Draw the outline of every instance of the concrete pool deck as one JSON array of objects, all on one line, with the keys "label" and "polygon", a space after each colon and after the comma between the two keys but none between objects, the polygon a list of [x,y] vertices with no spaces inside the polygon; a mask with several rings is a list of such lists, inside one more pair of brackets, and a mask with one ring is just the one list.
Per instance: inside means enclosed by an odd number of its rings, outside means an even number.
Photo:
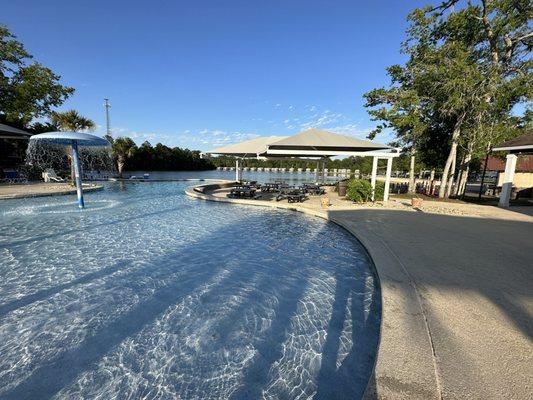
[{"label": "concrete pool deck", "polygon": [[[0,200],[14,199],[34,197],[76,194],[76,187],[66,183],[47,183],[40,182],[36,183],[12,184],[4,184],[0,185]],[[83,188],[84,192],[90,192],[99,190],[103,188],[103,186],[94,184],[83,184]]]},{"label": "concrete pool deck", "polygon": [[330,194],[331,206],[322,210],[318,196],[303,203],[289,204],[285,201],[230,199],[226,197],[228,183],[202,185],[186,190],[187,195],[201,199],[247,205],[273,207],[303,212],[335,222],[354,234],[368,250],[375,264],[380,281],[382,296],[382,315],[381,338],[374,375],[367,389],[366,398],[395,399],[480,399],[529,399],[533,386],[533,207],[516,207],[506,210],[489,206],[436,202],[427,202],[419,209],[410,208],[406,200],[391,201],[386,205],[357,206]]}]

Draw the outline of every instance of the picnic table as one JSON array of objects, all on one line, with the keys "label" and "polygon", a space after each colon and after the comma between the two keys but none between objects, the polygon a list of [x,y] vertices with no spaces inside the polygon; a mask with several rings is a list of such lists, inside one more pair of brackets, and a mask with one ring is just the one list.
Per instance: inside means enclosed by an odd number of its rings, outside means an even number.
[{"label": "picnic table", "polygon": [[265,183],[260,188],[262,192],[267,192],[279,190],[281,184],[277,183]]},{"label": "picnic table", "polygon": [[246,186],[251,187],[257,189],[261,187],[261,185],[259,185],[257,181],[242,181],[241,184],[241,186]]},{"label": "picnic table", "polygon": [[319,185],[315,184],[303,184],[302,188],[303,187],[305,189],[306,193],[308,193],[312,195],[321,195],[325,194],[325,190]]},{"label": "picnic table", "polygon": [[255,196],[256,190],[255,188],[248,186],[236,186],[231,189],[229,194],[226,196],[231,197],[247,197],[252,198]]},{"label": "picnic table", "polygon": [[276,197],[276,201],[281,201],[279,200],[287,199],[289,203],[302,202],[306,200],[307,198],[305,191],[302,187],[285,185],[278,189],[278,193]]}]

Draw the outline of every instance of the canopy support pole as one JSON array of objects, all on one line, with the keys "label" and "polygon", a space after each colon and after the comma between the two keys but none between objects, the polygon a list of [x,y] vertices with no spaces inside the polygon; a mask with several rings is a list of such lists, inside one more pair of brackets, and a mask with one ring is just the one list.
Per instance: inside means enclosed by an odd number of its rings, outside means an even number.
[{"label": "canopy support pole", "polygon": [[391,157],[387,158],[387,164],[386,175],[384,191],[384,202],[387,202],[389,197],[389,192],[391,176],[392,164],[393,159]]},{"label": "canopy support pole", "polygon": [[320,160],[317,160],[316,168],[315,173],[315,182],[319,183],[319,178],[320,164]]},{"label": "canopy support pole", "polygon": [[236,173],[236,181],[239,182],[242,180],[241,162],[240,161],[237,157],[236,162],[236,169],[235,167]]},{"label": "canopy support pole", "polygon": [[81,171],[81,166],[79,161],[78,146],[77,141],[73,140],[71,145],[72,149],[72,160],[74,168],[75,176],[76,189],[77,189],[78,204],[80,209],[84,208],[83,190],[82,186]]},{"label": "canopy support pole", "polygon": [[502,189],[499,200],[499,207],[503,207],[505,208],[509,207],[509,203],[511,195],[514,176],[516,167],[517,159],[517,154],[508,154],[506,157],[506,162],[504,175],[504,179],[502,183]]},{"label": "canopy support pole", "polygon": [[372,168],[371,179],[371,185],[372,191],[371,200],[375,202],[375,193],[376,181],[377,173],[378,161],[379,157],[375,156],[373,158]]}]

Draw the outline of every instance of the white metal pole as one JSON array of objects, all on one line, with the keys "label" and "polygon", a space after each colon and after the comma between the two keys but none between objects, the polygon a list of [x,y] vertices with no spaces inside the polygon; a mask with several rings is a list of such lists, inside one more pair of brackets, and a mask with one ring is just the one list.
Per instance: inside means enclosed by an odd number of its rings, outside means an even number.
[{"label": "white metal pole", "polygon": [[375,201],[375,194],[376,180],[377,174],[378,160],[379,158],[375,156],[373,158],[372,168],[371,179],[372,195],[371,197],[372,201]]},{"label": "white metal pole", "polygon": [[384,201],[387,202],[389,197],[389,192],[391,176],[392,164],[392,157],[387,158],[387,164],[386,175],[384,191]]},{"label": "white metal pole", "polygon": [[78,202],[79,208],[84,208],[84,203],[82,183],[81,174],[81,167],[79,159],[78,148],[77,141],[73,140],[71,144],[72,148],[72,160],[74,168],[75,174],[75,180],[77,191]]},{"label": "white metal pole", "polygon": [[500,195],[499,204],[497,204],[501,207],[509,207],[509,202],[512,190],[513,181],[516,167],[517,159],[517,155],[513,154],[508,154],[506,157],[506,163],[504,175],[504,179],[502,183],[502,190]]},{"label": "white metal pole", "polygon": [[236,173],[236,178],[235,178],[237,182],[240,182],[241,179],[240,174],[240,163],[238,157],[236,160],[236,165],[235,169]]}]

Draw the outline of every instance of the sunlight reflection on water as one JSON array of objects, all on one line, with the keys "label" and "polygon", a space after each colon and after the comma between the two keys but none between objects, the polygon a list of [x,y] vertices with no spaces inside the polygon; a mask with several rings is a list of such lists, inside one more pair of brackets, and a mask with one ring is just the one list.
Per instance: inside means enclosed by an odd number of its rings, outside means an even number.
[{"label": "sunlight reflection on water", "polygon": [[186,197],[182,192],[189,183],[106,184],[105,190],[86,194],[87,209],[79,212],[71,196],[4,201],[0,222],[0,250],[2,278],[0,290],[0,398],[157,398],[172,399],[241,398],[359,398],[371,373],[378,341],[380,308],[379,292],[368,255],[358,242],[340,228],[319,219],[294,213],[203,202]]}]

